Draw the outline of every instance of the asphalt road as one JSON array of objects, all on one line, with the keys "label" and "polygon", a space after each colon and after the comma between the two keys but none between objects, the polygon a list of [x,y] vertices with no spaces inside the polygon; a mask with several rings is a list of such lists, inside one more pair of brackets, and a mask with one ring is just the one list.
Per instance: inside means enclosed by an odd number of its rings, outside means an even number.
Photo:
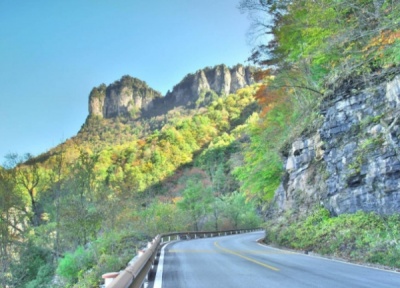
[{"label": "asphalt road", "polygon": [[347,287],[400,287],[400,274],[326,259],[273,248],[258,244],[256,240],[263,236],[263,232],[252,232],[254,233],[202,239],[195,239],[171,243],[165,247],[161,257],[155,283],[150,284],[156,288],[185,288],[252,287],[288,287],[292,288],[303,287],[330,287],[334,288]]}]

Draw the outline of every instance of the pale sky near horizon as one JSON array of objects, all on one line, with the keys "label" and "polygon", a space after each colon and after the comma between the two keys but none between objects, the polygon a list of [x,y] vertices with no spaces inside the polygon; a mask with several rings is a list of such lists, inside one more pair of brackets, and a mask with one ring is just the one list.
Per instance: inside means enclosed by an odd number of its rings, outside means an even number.
[{"label": "pale sky near horizon", "polygon": [[245,36],[250,26],[248,18],[237,9],[240,0],[153,0],[35,0],[0,0],[0,166],[4,161],[4,156],[9,153],[31,153],[37,156],[76,134],[88,115],[88,96],[92,88],[103,83],[109,85],[127,74],[145,81],[148,85],[164,94],[188,74],[205,67],[223,63],[229,66],[245,62],[252,50]]}]

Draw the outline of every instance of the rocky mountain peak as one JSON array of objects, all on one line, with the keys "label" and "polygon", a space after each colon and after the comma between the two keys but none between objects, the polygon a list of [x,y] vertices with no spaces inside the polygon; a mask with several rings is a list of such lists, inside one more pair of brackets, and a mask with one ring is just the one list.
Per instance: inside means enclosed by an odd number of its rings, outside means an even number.
[{"label": "rocky mountain peak", "polygon": [[224,95],[235,92],[239,89],[254,83],[252,72],[253,68],[244,66],[240,64],[230,68],[224,65],[219,65],[198,70],[193,74],[187,74],[180,83],[174,86],[172,91],[167,93],[164,97],[157,91],[149,87],[145,82],[130,76],[124,76],[119,80],[108,86],[103,84],[92,89],[89,98],[89,116],[97,116],[105,118],[111,118],[119,116],[129,116],[135,118],[142,116],[149,117],[166,113],[170,110],[176,107],[193,108],[199,103],[199,99],[203,101],[204,96],[208,91],[218,95]]},{"label": "rocky mountain peak", "polygon": [[93,88],[89,97],[89,115],[100,116],[106,118],[110,118],[129,115],[134,116],[142,110],[151,109],[153,100],[162,96],[161,93],[151,88],[143,81],[127,75],[122,77],[119,81],[116,81],[107,87],[104,83],[97,87]]}]

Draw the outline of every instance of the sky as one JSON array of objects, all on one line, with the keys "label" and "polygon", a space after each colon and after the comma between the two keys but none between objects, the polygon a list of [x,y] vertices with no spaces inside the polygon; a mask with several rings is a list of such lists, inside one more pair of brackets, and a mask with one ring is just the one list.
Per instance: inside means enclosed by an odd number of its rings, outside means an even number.
[{"label": "sky", "polygon": [[88,114],[88,99],[91,89],[103,83],[109,85],[126,74],[140,79],[164,95],[183,79],[185,75],[207,66],[222,64],[232,66],[238,63],[246,64],[252,50],[246,35],[250,26],[248,17],[237,9],[240,0],[54,0],[0,0],[0,164],[4,162],[4,156],[11,153],[39,155],[78,133]]}]

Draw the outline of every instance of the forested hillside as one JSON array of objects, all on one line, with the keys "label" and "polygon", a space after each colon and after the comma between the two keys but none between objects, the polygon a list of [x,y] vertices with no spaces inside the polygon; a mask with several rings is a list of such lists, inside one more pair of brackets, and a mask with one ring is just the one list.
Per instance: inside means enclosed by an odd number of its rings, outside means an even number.
[{"label": "forested hillside", "polygon": [[[297,249],[338,256],[355,261],[377,263],[393,268],[400,267],[399,224],[400,156],[400,5],[399,1],[376,0],[327,1],[241,0],[238,8],[255,20],[251,34],[257,41],[250,59],[262,69],[252,72],[240,65],[230,68],[221,65],[200,70],[188,76],[164,97],[141,80],[126,75],[113,84],[96,86],[90,94],[88,118],[77,135],[38,157],[11,155],[0,170],[0,240],[0,287],[98,287],[103,273],[121,269],[132,257],[139,246],[157,233],[178,230],[219,229],[265,225],[267,232],[266,242]],[[265,35],[271,36],[267,42],[263,41]]]}]

